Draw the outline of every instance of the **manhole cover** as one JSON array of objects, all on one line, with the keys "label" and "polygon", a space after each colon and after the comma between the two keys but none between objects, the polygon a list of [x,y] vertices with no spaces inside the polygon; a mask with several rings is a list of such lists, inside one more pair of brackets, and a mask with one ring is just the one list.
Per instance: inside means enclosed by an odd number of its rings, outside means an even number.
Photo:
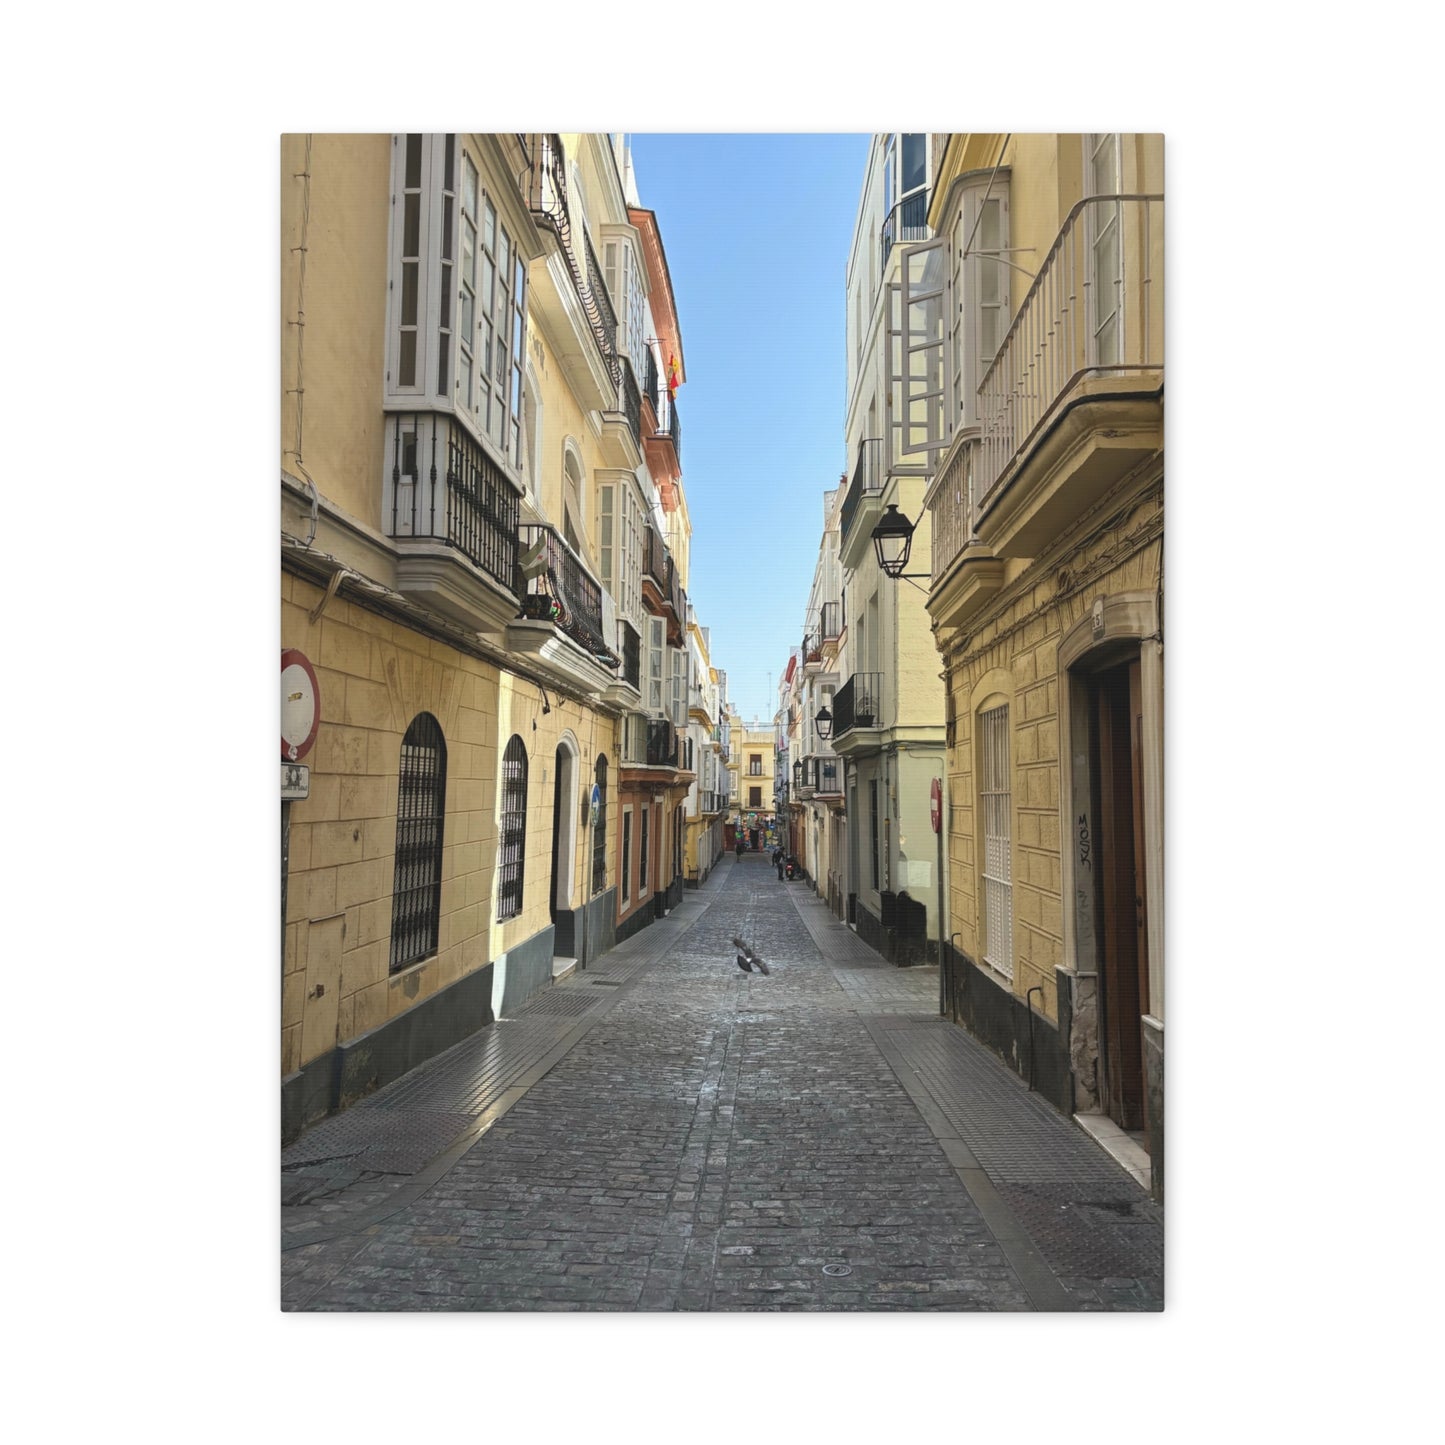
[{"label": "manhole cover", "polygon": [[841,1277],[850,1275],[852,1272],[850,1266],[834,1264],[823,1267],[822,1272],[826,1275],[832,1277]]}]

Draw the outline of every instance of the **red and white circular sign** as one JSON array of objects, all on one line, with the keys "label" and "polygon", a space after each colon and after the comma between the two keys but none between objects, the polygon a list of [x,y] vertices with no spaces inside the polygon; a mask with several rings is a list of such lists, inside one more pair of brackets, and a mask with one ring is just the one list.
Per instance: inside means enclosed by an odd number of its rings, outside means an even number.
[{"label": "red and white circular sign", "polygon": [[281,756],[284,761],[295,762],[307,755],[314,743],[319,726],[320,710],[319,686],[314,669],[304,654],[294,649],[283,649],[281,657]]},{"label": "red and white circular sign", "polygon": [[934,778],[931,783],[930,802],[930,813],[932,830],[936,833],[940,832],[942,813],[942,791],[941,780]]}]

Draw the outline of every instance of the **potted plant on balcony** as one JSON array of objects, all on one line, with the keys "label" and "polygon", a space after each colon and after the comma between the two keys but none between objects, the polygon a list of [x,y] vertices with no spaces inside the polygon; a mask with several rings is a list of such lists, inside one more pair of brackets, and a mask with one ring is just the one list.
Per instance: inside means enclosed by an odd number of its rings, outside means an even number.
[{"label": "potted plant on balcony", "polygon": [[529,620],[542,620],[555,622],[561,617],[562,609],[557,599],[545,593],[529,593],[523,597],[522,615]]}]

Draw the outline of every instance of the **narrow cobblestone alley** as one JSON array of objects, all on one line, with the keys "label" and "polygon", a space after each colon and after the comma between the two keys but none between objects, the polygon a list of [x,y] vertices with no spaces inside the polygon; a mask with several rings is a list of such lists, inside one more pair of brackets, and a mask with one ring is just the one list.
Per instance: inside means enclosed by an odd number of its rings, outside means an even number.
[{"label": "narrow cobblestone alley", "polygon": [[[936,1017],[937,969],[894,969],[863,945],[800,884],[781,884],[763,857],[728,860],[675,912],[477,1036],[303,1137],[283,1155],[283,1306],[289,1310],[989,1310],[1162,1308],[1162,1213],[1125,1171],[969,1037]],[[770,976],[739,971],[730,939],[745,937],[772,967]]]}]

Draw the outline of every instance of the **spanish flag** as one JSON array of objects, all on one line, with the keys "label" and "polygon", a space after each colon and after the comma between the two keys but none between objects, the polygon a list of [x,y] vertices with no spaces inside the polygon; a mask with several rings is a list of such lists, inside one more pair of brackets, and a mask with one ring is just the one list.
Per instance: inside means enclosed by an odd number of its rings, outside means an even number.
[{"label": "spanish flag", "polygon": [[680,369],[675,354],[670,354],[667,371],[669,376],[667,382],[670,397],[675,395],[679,382],[679,373]]}]

